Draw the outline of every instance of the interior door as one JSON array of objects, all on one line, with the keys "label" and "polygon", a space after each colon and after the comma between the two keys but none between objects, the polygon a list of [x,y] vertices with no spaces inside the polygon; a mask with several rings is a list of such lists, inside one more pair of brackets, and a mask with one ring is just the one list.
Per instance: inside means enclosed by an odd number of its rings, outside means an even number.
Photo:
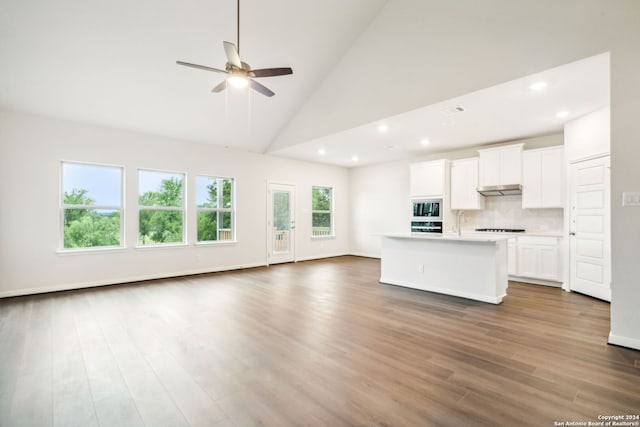
[{"label": "interior door", "polygon": [[607,301],[611,300],[610,210],[610,156],[606,156],[571,164],[569,169],[571,208],[570,233],[570,289],[582,293]]},{"label": "interior door", "polygon": [[295,187],[290,185],[270,183],[268,190],[269,207],[268,208],[269,216],[267,221],[268,251],[268,263],[271,264],[290,262],[294,261],[295,223],[294,206],[294,199]]}]

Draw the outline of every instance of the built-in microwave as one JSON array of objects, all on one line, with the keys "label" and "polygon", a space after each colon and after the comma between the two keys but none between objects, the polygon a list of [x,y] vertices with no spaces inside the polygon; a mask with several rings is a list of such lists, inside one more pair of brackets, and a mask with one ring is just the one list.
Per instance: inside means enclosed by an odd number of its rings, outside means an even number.
[{"label": "built-in microwave", "polygon": [[412,199],[412,213],[413,221],[442,221],[442,199]]}]

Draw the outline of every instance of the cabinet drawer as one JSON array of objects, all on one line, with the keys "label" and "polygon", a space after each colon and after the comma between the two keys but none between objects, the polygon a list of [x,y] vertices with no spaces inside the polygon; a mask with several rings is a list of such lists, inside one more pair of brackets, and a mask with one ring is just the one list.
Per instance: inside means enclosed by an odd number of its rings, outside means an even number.
[{"label": "cabinet drawer", "polygon": [[556,246],[558,243],[558,237],[534,236],[518,236],[517,240],[519,245],[543,245]]}]

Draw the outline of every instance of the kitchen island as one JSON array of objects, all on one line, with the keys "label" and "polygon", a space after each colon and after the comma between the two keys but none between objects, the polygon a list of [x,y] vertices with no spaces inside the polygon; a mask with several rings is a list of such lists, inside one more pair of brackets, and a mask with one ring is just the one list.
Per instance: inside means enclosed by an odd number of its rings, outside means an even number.
[{"label": "kitchen island", "polygon": [[501,303],[508,285],[507,258],[507,238],[495,237],[405,233],[382,234],[381,283],[401,286],[450,295],[496,304]]}]

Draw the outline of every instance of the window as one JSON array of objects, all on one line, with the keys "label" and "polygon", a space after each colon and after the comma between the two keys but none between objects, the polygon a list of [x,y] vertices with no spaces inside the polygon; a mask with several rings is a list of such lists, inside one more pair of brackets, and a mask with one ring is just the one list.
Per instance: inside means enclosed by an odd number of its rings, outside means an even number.
[{"label": "window", "polygon": [[333,227],[332,216],[333,212],[332,187],[312,187],[312,237],[333,236]]},{"label": "window", "polygon": [[121,247],[123,242],[122,207],[122,184],[123,168],[119,167],[66,162],[62,162],[61,167],[62,180],[61,213],[62,247],[65,249],[107,247]]},{"label": "window", "polygon": [[163,244],[184,243],[184,174],[157,171],[138,170],[138,177],[139,232],[138,237],[138,244],[145,246]]},{"label": "window", "polygon": [[205,176],[196,176],[196,183],[197,227],[197,242],[230,241],[234,240],[234,181],[230,178],[225,178]]}]

